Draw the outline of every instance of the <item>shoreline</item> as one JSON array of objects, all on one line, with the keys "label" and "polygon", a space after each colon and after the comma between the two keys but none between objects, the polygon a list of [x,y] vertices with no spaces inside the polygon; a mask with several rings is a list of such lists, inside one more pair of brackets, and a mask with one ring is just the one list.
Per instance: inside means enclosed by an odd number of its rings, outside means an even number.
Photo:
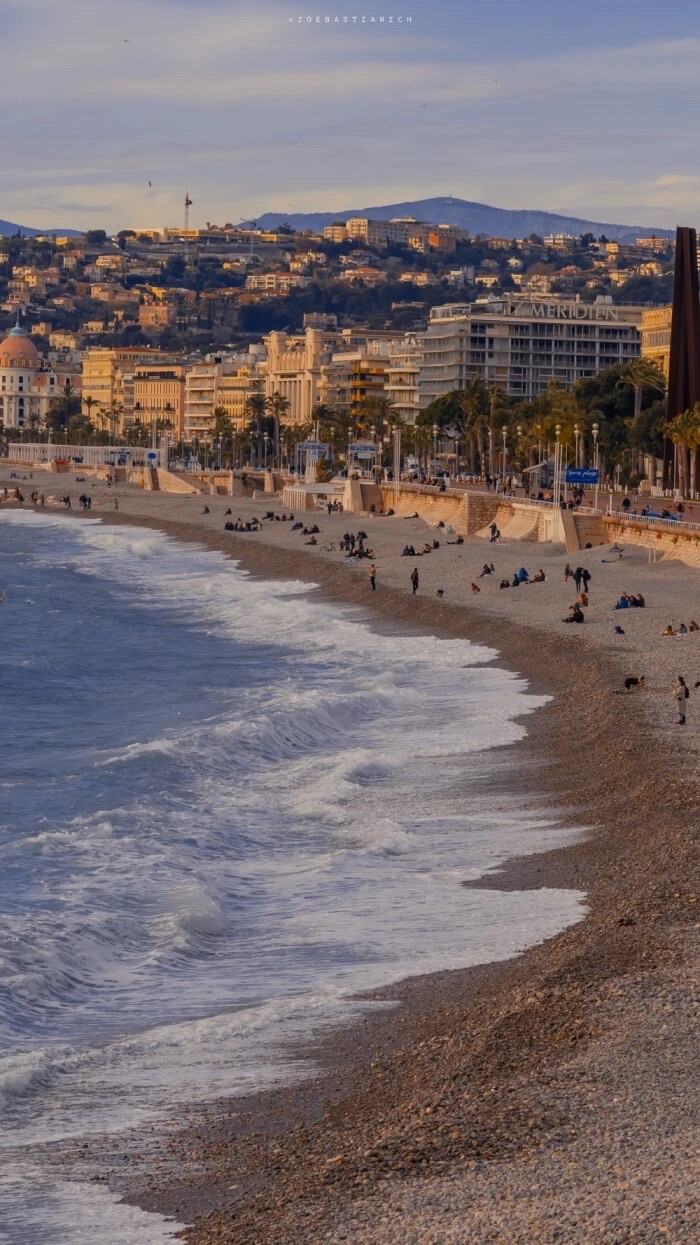
[{"label": "shoreline", "polygon": [[[558,1124],[532,1102],[569,1059],[592,1059],[613,1028],[609,1013],[624,983],[673,971],[684,961],[692,881],[687,896],[681,888],[694,863],[693,818],[697,821],[698,796],[693,777],[679,774],[686,752],[674,757],[674,767],[649,768],[659,732],[646,700],[611,700],[625,672],[616,654],[518,621],[490,616],[479,608],[417,598],[381,584],[368,600],[366,580],[300,550],[295,552],[157,515],[89,514],[108,523],[153,527],[180,540],[231,554],[250,574],[315,582],[325,600],[364,606],[368,616],[423,633],[463,637],[499,650],[496,664],[524,672],[532,691],[554,693],[554,699],[528,717],[527,736],[516,745],[516,787],[537,790],[545,807],[555,804],[563,822],[593,825],[582,840],[538,855],[515,858],[471,885],[520,890],[543,885],[585,890],[590,913],[583,920],[510,960],[410,979],[369,997],[399,999],[401,1007],[314,1043],[322,1071],[312,1081],[210,1105],[206,1125],[194,1123],[170,1143],[171,1190],[160,1173],[149,1192],[145,1173],[131,1175],[126,1199],[166,1214],[198,1209],[203,1214],[185,1236],[196,1245],[225,1240],[237,1245],[335,1240],[333,1233],[373,1196],[435,1180],[480,1183],[483,1159],[517,1163],[532,1152],[533,1119],[555,1136]],[[192,1170],[191,1193],[183,1199],[182,1175],[172,1170],[172,1160]],[[259,1172],[269,1165],[271,1145],[275,1161],[266,1183]],[[379,1241],[385,1237],[359,1235],[336,1239]]]}]

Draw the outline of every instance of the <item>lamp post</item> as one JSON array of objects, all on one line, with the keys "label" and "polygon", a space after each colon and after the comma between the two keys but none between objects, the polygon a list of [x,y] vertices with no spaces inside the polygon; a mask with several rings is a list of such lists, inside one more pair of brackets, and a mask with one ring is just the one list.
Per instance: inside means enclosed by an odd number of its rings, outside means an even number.
[{"label": "lamp post", "polygon": [[504,485],[505,488],[507,456],[507,434],[508,430],[507,425],[504,424],[501,429],[503,442],[503,469],[502,473]]},{"label": "lamp post", "polygon": [[553,506],[560,508],[561,478],[561,445],[560,441],[561,431],[561,427],[558,423],[555,428],[555,454],[554,477]]},{"label": "lamp post", "polygon": [[598,446],[599,426],[596,421],[592,427],[592,433],[594,445],[594,466],[596,473],[596,479],[594,489],[594,509],[597,510],[598,506],[599,472],[599,451]]},{"label": "lamp post", "polygon": [[438,438],[440,430],[438,425],[434,424],[432,429],[433,435],[433,471],[435,470],[435,466],[437,455],[437,450]]},{"label": "lamp post", "polygon": [[400,428],[396,427],[393,432],[394,448],[394,461],[393,465],[394,475],[394,508],[396,508],[399,495],[400,470],[401,460],[401,432]]},{"label": "lamp post", "polygon": [[494,471],[494,434],[493,427],[489,424],[488,436],[489,434],[489,474],[492,480],[493,479]]},{"label": "lamp post", "polygon": [[579,469],[580,463],[579,458],[580,436],[580,428],[578,423],[574,423],[575,445],[575,467]]}]

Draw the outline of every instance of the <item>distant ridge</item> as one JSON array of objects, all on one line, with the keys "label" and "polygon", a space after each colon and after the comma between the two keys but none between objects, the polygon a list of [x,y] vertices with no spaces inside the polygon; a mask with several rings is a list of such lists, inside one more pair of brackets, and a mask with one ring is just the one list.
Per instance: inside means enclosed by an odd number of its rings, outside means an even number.
[{"label": "distant ridge", "polygon": [[81,236],[81,231],[64,228],[50,228],[40,229],[32,228],[4,220],[0,220],[0,236],[6,237],[15,235],[19,232],[25,237],[35,237],[39,235],[50,235],[54,234],[58,236]]},{"label": "distant ridge", "polygon": [[324,226],[351,216],[366,216],[374,219],[409,216],[434,224],[445,223],[465,229],[473,236],[483,234],[493,237],[522,238],[534,233],[541,236],[562,233],[578,236],[584,233],[605,234],[611,241],[632,242],[636,237],[654,235],[665,238],[674,237],[674,231],[650,226],[623,225],[588,220],[544,211],[504,209],[447,196],[385,205],[319,213],[286,213],[268,212],[256,218],[258,226],[271,229],[286,222],[292,229],[320,231]]}]

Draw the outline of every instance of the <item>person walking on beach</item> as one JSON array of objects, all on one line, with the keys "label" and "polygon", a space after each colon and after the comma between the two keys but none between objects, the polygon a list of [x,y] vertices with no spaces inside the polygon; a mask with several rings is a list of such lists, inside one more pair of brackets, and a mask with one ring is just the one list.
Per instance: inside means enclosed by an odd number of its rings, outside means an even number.
[{"label": "person walking on beach", "polygon": [[412,592],[414,596],[417,593],[419,584],[419,576],[418,571],[415,566],[411,574]]},{"label": "person walking on beach", "polygon": [[119,501],[118,497],[115,497],[114,502],[114,507],[115,511],[118,511],[119,507]]},{"label": "person walking on beach", "polygon": [[684,679],[680,674],[673,689],[673,695],[676,702],[676,706],[678,714],[678,724],[686,725],[686,703],[689,697],[689,691]]},{"label": "person walking on beach", "polygon": [[376,591],[376,567],[374,563],[371,563],[369,570],[369,577],[372,591]]}]

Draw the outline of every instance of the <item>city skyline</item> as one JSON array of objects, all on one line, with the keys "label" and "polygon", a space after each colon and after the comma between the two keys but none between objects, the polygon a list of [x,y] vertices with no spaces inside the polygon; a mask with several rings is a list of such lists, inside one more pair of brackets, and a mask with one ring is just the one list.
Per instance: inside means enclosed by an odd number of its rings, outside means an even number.
[{"label": "city skyline", "polygon": [[[233,6],[220,0],[125,0],[118,10],[103,0],[2,0],[0,7],[6,49],[5,110],[13,115],[0,144],[5,177],[0,215],[31,227],[107,228],[179,223],[185,190],[193,196],[192,223],[235,221],[267,211],[321,211],[444,194],[506,207],[558,211],[588,218],[667,227],[693,222],[700,175],[693,134],[700,41],[700,18],[677,0],[665,6],[662,25],[648,0],[613,15],[597,0],[572,14],[545,0],[515,5],[490,18],[475,4],[443,3],[438,16],[424,0],[393,12],[412,18],[401,25],[308,23],[285,5]],[[347,16],[345,7],[331,2],[318,16]]]}]

